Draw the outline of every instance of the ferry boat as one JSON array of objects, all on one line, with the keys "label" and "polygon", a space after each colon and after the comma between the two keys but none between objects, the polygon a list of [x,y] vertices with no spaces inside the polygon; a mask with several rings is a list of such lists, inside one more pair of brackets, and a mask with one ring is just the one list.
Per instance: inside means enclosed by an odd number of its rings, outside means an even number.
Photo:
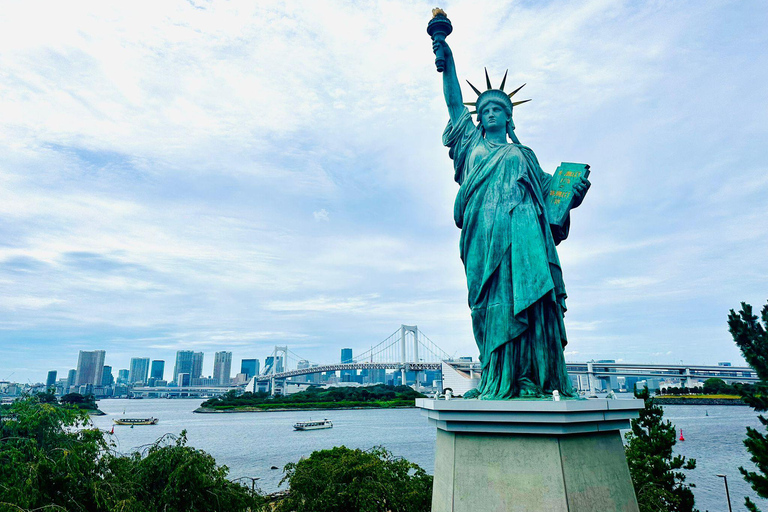
[{"label": "ferry boat", "polygon": [[120,425],[132,425],[130,426],[139,425],[156,425],[160,419],[151,417],[149,418],[121,418],[113,420],[115,424]]},{"label": "ferry boat", "polygon": [[333,426],[332,421],[325,419],[321,421],[316,421],[298,422],[294,425],[294,429],[302,431],[308,430],[312,430],[332,428]]}]

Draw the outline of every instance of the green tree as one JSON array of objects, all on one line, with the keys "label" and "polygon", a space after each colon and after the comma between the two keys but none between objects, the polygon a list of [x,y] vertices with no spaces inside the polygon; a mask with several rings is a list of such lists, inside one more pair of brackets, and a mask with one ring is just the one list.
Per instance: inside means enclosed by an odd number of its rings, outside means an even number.
[{"label": "green tree", "polygon": [[736,394],[738,393],[737,389],[733,386],[727,383],[723,380],[719,378],[714,377],[705,380],[703,387],[703,394]]},{"label": "green tree", "polygon": [[[743,400],[758,412],[765,412],[768,408],[768,303],[763,307],[761,313],[761,323],[749,304],[742,302],[740,313],[730,310],[728,318],[729,331],[747,363],[755,370],[760,380],[758,384],[738,388]],[[757,467],[757,471],[749,471],[742,467],[738,468],[744,477],[760,497],[768,498],[768,448],[768,440],[764,434],[753,428],[747,426],[747,437],[744,443],[751,456],[751,460]],[[760,511],[747,496],[745,502],[747,509],[753,512]],[[758,415],[759,419],[764,427],[768,427],[768,421],[764,415]]]},{"label": "green tree", "polygon": [[97,406],[95,398],[92,394],[83,395],[78,393],[69,393],[61,397],[59,401],[63,404],[67,404],[74,405],[81,409],[92,410],[96,410]]},{"label": "green tree", "polygon": [[87,428],[87,412],[71,407],[39,402],[36,397],[27,397],[12,404],[0,418],[0,511],[14,511],[48,507],[52,510],[98,510],[91,490],[96,487],[99,479],[101,460],[99,455],[107,449],[107,445],[99,431]]},{"label": "green tree", "polygon": [[186,430],[179,436],[166,435],[140,453],[136,452],[127,457],[109,457],[107,464],[109,478],[106,482],[112,494],[106,495],[104,501],[110,503],[110,510],[161,512],[175,510],[188,512],[237,511],[256,510],[263,502],[262,497],[240,484],[227,479],[228,470],[227,466],[218,466],[212,456],[203,451],[187,446]]},{"label": "green tree", "polygon": [[631,421],[631,431],[626,434],[627,445],[625,449],[631,475],[641,512],[695,512],[694,503],[693,484],[685,485],[686,475],[680,470],[690,470],[695,468],[696,460],[673,455],[673,448],[676,443],[676,428],[668,421],[663,421],[663,408],[655,404],[647,387],[642,390],[635,390],[635,396],[644,400],[645,407],[640,412],[639,417]]},{"label": "green tree", "polygon": [[59,403],[55,395],[55,388],[52,387],[44,392],[36,393],[35,396],[37,400],[41,403],[54,403],[52,404]]},{"label": "green tree", "polygon": [[3,411],[0,417],[0,512],[24,512],[33,510],[107,512],[165,512],[173,510],[221,512],[259,510],[264,499],[244,486],[227,480],[227,466],[218,466],[210,455],[186,445],[185,432],[178,439],[162,439],[142,452],[126,456],[115,452],[105,433],[90,426],[87,412],[74,405],[42,403],[34,396],[19,400]]},{"label": "green tree", "polygon": [[426,474],[422,468],[404,459],[394,457],[382,447],[376,447],[369,451],[355,450],[343,446],[314,452],[309,458],[285,466],[285,475],[281,483],[287,480],[290,484],[290,493],[277,507],[278,512],[334,512],[342,510],[348,512],[429,512],[431,504],[432,477]]}]

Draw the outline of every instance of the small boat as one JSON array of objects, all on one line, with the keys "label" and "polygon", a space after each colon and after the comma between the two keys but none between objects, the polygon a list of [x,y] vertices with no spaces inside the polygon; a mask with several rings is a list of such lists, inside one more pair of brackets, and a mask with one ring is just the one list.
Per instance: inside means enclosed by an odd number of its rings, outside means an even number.
[{"label": "small boat", "polygon": [[321,421],[316,421],[298,422],[294,425],[294,429],[302,431],[308,430],[312,430],[332,428],[333,426],[332,421],[325,419]]},{"label": "small boat", "polygon": [[160,419],[151,417],[149,418],[121,418],[113,420],[115,424],[120,425],[128,425],[132,426],[137,425],[156,425]]}]

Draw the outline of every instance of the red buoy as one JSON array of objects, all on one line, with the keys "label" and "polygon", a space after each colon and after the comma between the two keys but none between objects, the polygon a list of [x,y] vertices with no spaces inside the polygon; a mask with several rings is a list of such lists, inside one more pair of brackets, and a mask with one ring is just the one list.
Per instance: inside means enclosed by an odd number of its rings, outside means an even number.
[{"label": "red buoy", "polygon": [[680,434],[679,441],[685,441],[685,439],[683,435],[683,431],[684,430],[680,429]]}]

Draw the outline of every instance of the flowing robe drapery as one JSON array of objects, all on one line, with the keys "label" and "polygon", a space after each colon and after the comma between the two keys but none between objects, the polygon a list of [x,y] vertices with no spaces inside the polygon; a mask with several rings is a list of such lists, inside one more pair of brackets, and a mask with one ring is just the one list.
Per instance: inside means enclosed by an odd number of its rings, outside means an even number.
[{"label": "flowing robe drapery", "polygon": [[563,320],[566,293],[555,245],[567,236],[568,223],[563,230],[550,228],[544,203],[552,178],[542,171],[532,150],[519,144],[500,144],[487,141],[479,128],[475,126],[465,108],[455,127],[450,120],[442,138],[454,162],[455,178],[460,187],[455,203],[454,214],[456,225],[461,229],[460,250],[466,273],[474,336],[478,346],[483,372],[479,389],[481,398],[500,399],[538,395],[556,390],[567,396],[572,393],[563,355],[563,348],[567,342]]}]

